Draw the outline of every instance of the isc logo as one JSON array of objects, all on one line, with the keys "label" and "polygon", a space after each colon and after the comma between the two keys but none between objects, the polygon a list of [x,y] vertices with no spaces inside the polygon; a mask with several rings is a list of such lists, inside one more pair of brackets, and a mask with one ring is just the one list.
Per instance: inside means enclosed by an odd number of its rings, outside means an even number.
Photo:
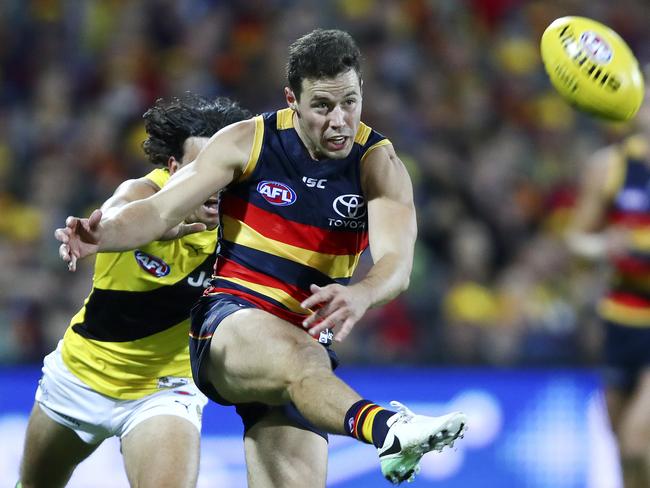
[{"label": "isc logo", "polygon": [[138,250],[137,249],[134,253],[136,261],[137,261],[140,267],[148,273],[158,278],[168,275],[170,271],[170,266],[161,259]]},{"label": "isc logo", "polygon": [[257,185],[257,190],[267,202],[277,206],[285,206],[293,204],[297,198],[295,191],[285,184],[273,181],[262,181]]}]

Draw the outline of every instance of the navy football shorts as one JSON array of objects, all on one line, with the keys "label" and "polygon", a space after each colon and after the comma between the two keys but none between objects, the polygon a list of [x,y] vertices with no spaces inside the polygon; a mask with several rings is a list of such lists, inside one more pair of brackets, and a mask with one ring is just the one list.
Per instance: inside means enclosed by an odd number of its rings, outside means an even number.
[{"label": "navy football shorts", "polygon": [[641,370],[650,366],[650,327],[643,327],[625,326],[609,321],[605,321],[605,331],[604,352],[605,358],[604,379],[607,385],[629,391],[634,388],[639,377]]},{"label": "navy football shorts", "polygon": [[[190,357],[193,379],[198,388],[209,398],[219,404],[229,406],[234,405],[243,423],[245,433],[271,411],[279,411],[299,427],[313,432],[328,440],[327,433],[317,428],[301,415],[293,403],[280,406],[272,406],[257,402],[234,404],[222,397],[206,377],[204,367],[209,359],[210,344],[215,330],[224,319],[233,313],[243,308],[258,308],[256,305],[240,297],[227,294],[202,296],[192,309],[191,314]],[[335,352],[330,348],[326,346],[333,369],[337,367],[339,362]]]}]

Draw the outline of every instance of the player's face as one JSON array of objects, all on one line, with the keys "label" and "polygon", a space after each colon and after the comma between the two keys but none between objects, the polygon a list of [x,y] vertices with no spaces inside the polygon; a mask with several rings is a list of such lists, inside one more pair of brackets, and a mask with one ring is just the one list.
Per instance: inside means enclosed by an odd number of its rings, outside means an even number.
[{"label": "player's face", "polygon": [[296,129],[301,139],[314,159],[342,159],[348,156],[353,146],[355,136],[359,127],[362,104],[361,84],[357,73],[352,69],[333,78],[311,79],[303,79],[300,101],[296,100],[292,90],[285,88],[285,94],[290,107],[294,108],[296,114],[294,118]]},{"label": "player's face", "polygon": [[[189,223],[198,222],[204,223],[210,229],[215,228],[218,224],[218,200],[216,192],[184,220]],[[209,139],[205,137],[190,137],[185,142],[183,148],[184,151],[182,159],[176,166],[174,171],[187,164],[195,160],[200,152],[207,143]]]}]

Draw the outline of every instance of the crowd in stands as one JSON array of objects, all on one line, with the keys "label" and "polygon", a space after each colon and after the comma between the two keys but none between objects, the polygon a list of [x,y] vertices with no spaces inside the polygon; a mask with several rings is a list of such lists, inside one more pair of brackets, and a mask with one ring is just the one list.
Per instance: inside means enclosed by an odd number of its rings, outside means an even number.
[{"label": "crowd in stands", "polygon": [[650,62],[650,10],[645,0],[592,1],[584,0],[328,0],[9,0],[0,2],[0,364],[39,363],[54,346],[91,287],[92,261],[85,261],[73,275],[59,259],[53,232],[70,215],[88,216],[125,179],[141,176],[151,169],[140,146],[145,136],[141,115],[159,97],[168,98],[188,90],[207,96],[228,95],[256,113],[283,107],[284,65],[288,43],[317,26],[349,30],[364,53],[364,122],[391,138],[414,181],[419,223],[419,240],[410,290],[389,305],[371,311],[338,350],[347,362],[517,366],[591,365],[597,363],[601,334],[593,308],[603,286],[608,268],[575,261],[568,253],[561,238],[583,161],[597,148],[626,136],[631,125],[602,123],[574,110],[555,95],[537,52],[542,31],[556,17],[579,14],[605,22],[619,32],[642,62]]}]

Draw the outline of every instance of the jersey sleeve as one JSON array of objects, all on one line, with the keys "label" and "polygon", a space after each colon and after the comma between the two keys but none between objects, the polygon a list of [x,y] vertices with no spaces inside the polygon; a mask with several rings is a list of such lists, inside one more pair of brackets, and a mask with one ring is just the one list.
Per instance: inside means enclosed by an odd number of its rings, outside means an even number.
[{"label": "jersey sleeve", "polygon": [[170,177],[169,171],[165,168],[156,168],[146,175],[144,177],[148,179],[161,188],[166,184]]}]

